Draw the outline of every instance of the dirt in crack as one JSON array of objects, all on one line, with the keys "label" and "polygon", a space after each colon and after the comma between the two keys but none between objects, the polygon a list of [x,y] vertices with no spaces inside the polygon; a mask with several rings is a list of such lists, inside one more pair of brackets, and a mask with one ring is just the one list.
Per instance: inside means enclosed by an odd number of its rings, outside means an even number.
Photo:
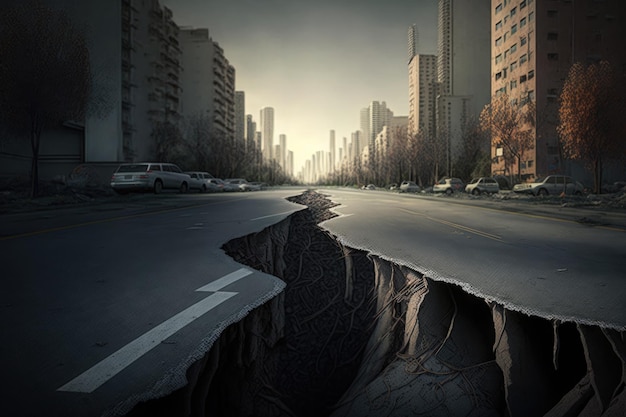
[{"label": "dirt in crack", "polygon": [[255,402],[265,402],[254,407],[256,415],[270,415],[323,416],[331,413],[331,408],[348,387],[357,373],[375,314],[373,267],[365,253],[341,247],[332,237],[321,229],[317,224],[336,216],[329,209],[336,205],[322,195],[311,190],[288,200],[308,206],[290,217],[287,241],[281,242],[277,235],[269,239],[262,232],[230,241],[223,247],[227,253],[239,262],[279,277],[287,283],[284,296],[285,321],[284,338],[265,358],[264,381],[255,394]]}]

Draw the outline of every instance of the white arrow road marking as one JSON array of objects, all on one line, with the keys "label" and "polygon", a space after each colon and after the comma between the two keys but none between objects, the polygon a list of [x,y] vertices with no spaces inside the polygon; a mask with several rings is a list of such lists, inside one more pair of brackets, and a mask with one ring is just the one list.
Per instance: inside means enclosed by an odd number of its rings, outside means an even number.
[{"label": "white arrow road marking", "polygon": [[237,292],[218,291],[222,288],[252,273],[252,271],[242,268],[196,290],[203,292],[210,291],[214,293],[170,318],[120,349],[61,387],[56,391],[91,393],[156,346],[184,327],[225,301],[238,294]]}]

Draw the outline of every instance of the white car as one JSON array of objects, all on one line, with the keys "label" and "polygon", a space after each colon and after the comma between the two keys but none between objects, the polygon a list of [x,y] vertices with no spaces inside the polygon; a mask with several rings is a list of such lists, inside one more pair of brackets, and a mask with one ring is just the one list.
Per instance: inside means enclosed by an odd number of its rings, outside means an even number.
[{"label": "white car", "polygon": [[484,193],[488,194],[497,193],[501,190],[498,183],[494,178],[490,177],[479,177],[471,180],[465,187],[465,192],[470,193],[474,195],[479,195]]},{"label": "white car", "polygon": [[247,184],[248,184],[248,181],[244,179],[240,178],[232,178],[228,179],[224,179],[224,191],[246,191],[242,187],[242,185]]},{"label": "white car", "polygon": [[517,184],[513,187],[513,191],[517,193],[524,193],[531,194],[536,196],[559,195],[563,193],[569,195],[582,195],[584,191],[584,185],[576,181],[571,177],[563,175],[550,175],[538,179],[533,182],[527,183]]},{"label": "white car", "polygon": [[191,178],[189,186],[189,190],[197,190],[200,192],[213,192],[217,191],[218,186],[210,181],[210,180],[215,178],[207,172],[191,171],[186,172]]},{"label": "white car", "polygon": [[143,163],[127,163],[121,164],[113,174],[111,178],[110,185],[114,191],[121,194],[132,191],[152,191],[157,194],[164,190],[169,189],[177,190],[182,193],[187,193],[191,179],[189,175],[183,172],[177,165],[169,163],[147,162]]},{"label": "white car", "polygon": [[421,189],[415,182],[411,181],[403,181],[399,187],[399,191],[402,193],[406,192],[411,193],[418,193],[422,190]]}]

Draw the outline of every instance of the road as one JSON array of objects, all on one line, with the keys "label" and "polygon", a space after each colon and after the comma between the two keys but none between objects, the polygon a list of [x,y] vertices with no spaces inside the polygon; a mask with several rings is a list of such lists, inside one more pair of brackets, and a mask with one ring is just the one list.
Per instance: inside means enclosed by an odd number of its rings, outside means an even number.
[{"label": "road", "polygon": [[275,296],[285,285],[276,278],[244,267],[231,259],[219,248],[228,240],[260,230],[305,207],[287,202],[284,197],[300,194],[301,189],[251,193],[167,195],[137,203],[0,216],[0,249],[2,270],[0,362],[2,366],[0,416],[96,416],[125,404],[133,396],[141,397],[156,392],[168,393],[184,384],[184,371],[207,347],[225,326],[260,303],[260,299]]},{"label": "road", "polygon": [[323,222],[323,227],[348,246],[366,250],[381,257],[408,266],[433,278],[462,286],[466,291],[503,304],[509,308],[548,318],[602,325],[624,330],[626,326],[626,232],[623,215],[618,220],[623,224],[614,226],[582,224],[576,218],[599,215],[589,210],[566,210],[544,207],[534,211],[528,204],[508,207],[510,211],[495,209],[488,205],[441,196],[428,198],[420,195],[404,195],[375,191],[335,189],[321,189],[340,205],[334,211],[342,216]]},{"label": "road", "polygon": [[[219,247],[230,239],[259,231],[304,207],[287,202],[284,197],[300,194],[301,188],[248,193],[166,195],[130,203],[0,216],[0,251],[2,270],[0,364],[3,370],[1,416],[95,416],[148,394],[167,393],[183,384],[186,367],[203,352],[226,324],[283,289],[284,284],[274,277],[246,268],[227,257]],[[321,225],[345,244],[403,264],[438,279],[459,284],[468,291],[517,309],[548,317],[594,323],[621,329],[626,328],[626,227],[583,225],[560,213],[496,210],[484,204],[375,191],[320,189],[340,205],[333,210],[341,215]]]}]

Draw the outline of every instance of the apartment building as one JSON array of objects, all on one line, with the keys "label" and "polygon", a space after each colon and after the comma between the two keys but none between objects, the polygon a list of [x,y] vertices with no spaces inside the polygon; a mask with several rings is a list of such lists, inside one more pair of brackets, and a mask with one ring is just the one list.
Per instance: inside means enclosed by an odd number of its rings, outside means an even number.
[{"label": "apartment building", "polygon": [[183,72],[181,76],[181,82],[183,90],[181,112],[185,117],[198,116],[204,116],[209,119],[211,134],[233,140],[235,136],[236,123],[235,110],[235,71],[226,58],[223,49],[210,37],[208,28],[181,27],[179,35],[180,45],[182,52],[182,60]]},{"label": "apartment building", "polygon": [[[553,173],[563,173],[573,175],[582,180],[588,175],[580,165],[562,160],[557,131],[559,96],[571,65],[576,62],[590,64],[604,60],[611,62],[617,69],[625,70],[626,64],[623,41],[626,35],[626,10],[622,1],[614,0],[491,0],[492,47],[491,94],[496,95],[506,93],[514,104],[522,109],[530,102],[535,102],[537,126],[531,128],[534,139],[534,147],[525,152],[521,165],[521,177],[526,180]],[[491,145],[492,173],[517,174],[517,166],[505,166],[503,150]]]},{"label": "apartment building", "polygon": [[409,135],[413,135],[421,131],[428,136],[436,134],[436,119],[437,79],[437,59],[436,55],[421,54],[415,54],[408,63],[409,81],[409,100],[408,131]]},{"label": "apartment building", "polygon": [[[436,109],[436,131],[447,144],[448,172],[451,176],[451,164],[458,156],[463,146],[463,137],[468,123],[477,121],[482,110],[490,101],[490,40],[491,36],[490,25],[490,0],[438,0],[438,34],[437,79],[438,87]],[[485,150],[489,147],[485,142]]]},{"label": "apartment building", "polygon": [[260,114],[260,123],[261,135],[262,149],[263,159],[267,161],[271,161],[273,157],[273,153],[274,117],[274,109],[271,107],[266,107],[261,109]]}]

